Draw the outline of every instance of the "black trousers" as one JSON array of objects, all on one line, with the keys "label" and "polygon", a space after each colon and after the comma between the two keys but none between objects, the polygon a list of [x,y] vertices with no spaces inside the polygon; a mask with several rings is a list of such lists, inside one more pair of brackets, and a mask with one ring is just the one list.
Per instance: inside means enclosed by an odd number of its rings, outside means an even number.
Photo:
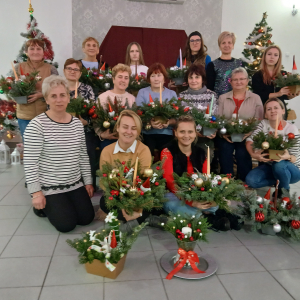
[{"label": "black trousers", "polygon": [[46,205],[43,210],[47,216],[50,222],[58,231],[63,232],[68,232],[74,229],[78,225],[86,225],[90,224],[93,220],[95,215],[93,206],[90,198],[84,186],[75,190],[63,193],[51,195],[46,196]]},{"label": "black trousers", "polygon": [[143,143],[149,147],[150,151],[152,156],[154,156],[154,151],[156,148],[159,152],[159,156],[160,156],[160,152],[163,150],[164,146],[174,139],[173,135],[159,134],[144,134],[143,137]]}]

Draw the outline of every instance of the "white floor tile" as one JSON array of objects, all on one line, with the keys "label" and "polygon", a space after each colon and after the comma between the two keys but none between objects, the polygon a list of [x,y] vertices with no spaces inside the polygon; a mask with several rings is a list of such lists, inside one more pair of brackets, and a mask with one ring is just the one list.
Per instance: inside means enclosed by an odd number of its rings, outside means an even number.
[{"label": "white floor tile", "polygon": [[53,225],[49,222],[48,218],[40,218],[36,216],[36,218],[30,219],[24,219],[22,223],[18,229],[16,233],[16,235],[39,235],[56,234],[58,235],[59,233]]},{"label": "white floor tile", "polygon": [[1,288],[0,291],[0,299],[3,300],[38,300],[41,288],[39,287],[29,287],[25,288]]},{"label": "white floor tile", "polygon": [[0,236],[9,236],[13,235],[20,224],[23,220],[24,219],[0,219]]},{"label": "white floor tile", "polygon": [[0,211],[0,219],[8,219],[23,218],[25,217],[31,207],[27,205],[28,206],[1,206]]}]

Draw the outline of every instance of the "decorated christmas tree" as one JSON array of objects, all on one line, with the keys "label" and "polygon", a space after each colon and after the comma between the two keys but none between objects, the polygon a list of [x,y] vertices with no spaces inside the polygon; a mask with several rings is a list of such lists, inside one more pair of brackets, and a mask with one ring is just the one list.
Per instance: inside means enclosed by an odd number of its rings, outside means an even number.
[{"label": "decorated christmas tree", "polygon": [[245,48],[242,53],[244,57],[240,59],[244,62],[244,66],[248,73],[250,78],[258,70],[260,65],[262,56],[265,49],[270,46],[275,44],[271,40],[272,36],[271,32],[272,28],[268,26],[266,21],[267,17],[267,13],[265,12],[262,19],[259,23],[256,23],[254,28],[244,43]]}]

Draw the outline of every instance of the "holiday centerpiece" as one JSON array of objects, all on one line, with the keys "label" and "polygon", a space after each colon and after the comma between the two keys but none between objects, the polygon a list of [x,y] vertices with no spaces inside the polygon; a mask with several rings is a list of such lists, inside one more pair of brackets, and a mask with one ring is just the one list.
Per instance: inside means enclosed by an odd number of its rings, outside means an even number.
[{"label": "holiday centerpiece", "polygon": [[77,117],[81,116],[83,118],[90,117],[94,120],[97,116],[95,113],[95,109],[96,107],[93,102],[93,100],[85,100],[82,96],[77,94],[77,83],[76,85],[74,98],[69,100],[70,101],[67,107],[66,111],[73,115]]},{"label": "holiday centerpiece", "polygon": [[6,138],[11,139],[16,135],[18,128],[18,123],[16,115],[16,106],[15,102],[12,101],[0,100],[0,133],[6,133]]},{"label": "holiday centerpiece", "polygon": [[150,86],[150,84],[146,79],[146,74],[142,73],[139,75],[131,75],[130,77],[129,84],[127,89],[129,93],[130,93],[136,97],[140,89]]},{"label": "holiday centerpiece", "polygon": [[8,96],[11,89],[11,84],[13,80],[13,77],[9,77],[5,78],[6,77],[1,76],[0,81],[0,94],[5,94],[9,99],[9,96]]},{"label": "holiday centerpiece", "polygon": [[275,197],[270,202],[270,189],[263,198],[257,195],[255,190],[250,193],[243,193],[241,196],[242,204],[238,204],[238,208],[235,212],[241,216],[241,222],[246,220],[248,221],[252,221],[252,230],[255,231],[261,230],[264,234],[276,235],[276,233],[281,232],[295,240],[300,240],[300,214],[299,199],[296,199],[296,193],[291,198],[286,190],[284,191],[281,199],[277,199],[278,195],[278,186],[279,182],[277,181],[275,192]]},{"label": "holiday centerpiece", "polygon": [[168,68],[167,70],[168,76],[170,79],[171,80],[175,82],[173,83],[177,86],[182,85],[184,82],[185,72],[186,74],[187,69],[185,65],[181,68],[176,66]]},{"label": "holiday centerpiece", "polygon": [[125,162],[115,161],[113,166],[107,162],[102,166],[102,170],[97,172],[100,178],[100,186],[104,189],[105,200],[108,208],[113,209],[115,208],[119,210],[124,209],[128,214],[132,214],[135,211],[146,210],[150,211],[153,207],[158,208],[162,208],[166,191],[165,188],[165,181],[162,177],[163,172],[162,167],[162,162],[157,162],[150,167],[144,170],[141,169],[138,163],[138,157],[133,166],[131,160]]},{"label": "holiday centerpiece", "polygon": [[276,86],[280,88],[287,87],[289,88],[291,94],[297,94],[300,90],[300,75],[298,74],[294,74],[287,72],[286,74],[282,74],[277,77],[274,82]]},{"label": "holiday centerpiece", "polygon": [[125,263],[126,255],[131,248],[139,233],[148,223],[143,223],[133,229],[133,233],[129,236],[119,233],[119,222],[117,218],[117,212],[114,211],[109,213],[104,221],[109,225],[110,229],[105,229],[101,232],[91,231],[82,234],[83,237],[72,240],[68,239],[66,242],[73,248],[79,252],[79,264],[85,264],[87,273],[115,279],[122,271]]}]

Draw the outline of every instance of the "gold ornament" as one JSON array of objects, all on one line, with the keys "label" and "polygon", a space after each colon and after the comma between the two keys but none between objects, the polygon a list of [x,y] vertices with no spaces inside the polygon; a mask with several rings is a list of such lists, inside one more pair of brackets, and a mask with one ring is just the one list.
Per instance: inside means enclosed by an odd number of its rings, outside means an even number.
[{"label": "gold ornament", "polygon": [[256,65],[259,63],[256,61],[254,61],[253,64]]},{"label": "gold ornament", "polygon": [[229,179],[227,177],[223,177],[221,180],[226,182],[226,184],[229,184]]},{"label": "gold ornament", "polygon": [[88,249],[86,250],[89,252],[92,250]]},{"label": "gold ornament", "polygon": [[103,127],[105,128],[109,128],[110,126],[110,122],[106,121],[103,122]]},{"label": "gold ornament", "polygon": [[210,192],[213,190],[209,189],[209,193]]},{"label": "gold ornament", "polygon": [[87,240],[84,240],[84,242],[87,242]]},{"label": "gold ornament", "polygon": [[261,146],[263,147],[261,148],[265,150],[269,149],[269,145],[270,146],[268,142],[266,141],[264,141]]},{"label": "gold ornament", "polygon": [[191,188],[189,188],[189,191],[191,191]]},{"label": "gold ornament", "polygon": [[13,135],[10,133],[9,133],[6,135],[8,139],[13,139]]},{"label": "gold ornament", "polygon": [[150,168],[148,168],[144,170],[144,176],[147,177],[151,177],[153,174],[153,170]]},{"label": "gold ornament", "polygon": [[146,130],[150,130],[151,129],[151,125],[149,124],[148,123],[145,127]]},{"label": "gold ornament", "polygon": [[197,178],[194,182],[194,183],[197,187],[201,187],[203,184],[203,180],[201,178]]}]

